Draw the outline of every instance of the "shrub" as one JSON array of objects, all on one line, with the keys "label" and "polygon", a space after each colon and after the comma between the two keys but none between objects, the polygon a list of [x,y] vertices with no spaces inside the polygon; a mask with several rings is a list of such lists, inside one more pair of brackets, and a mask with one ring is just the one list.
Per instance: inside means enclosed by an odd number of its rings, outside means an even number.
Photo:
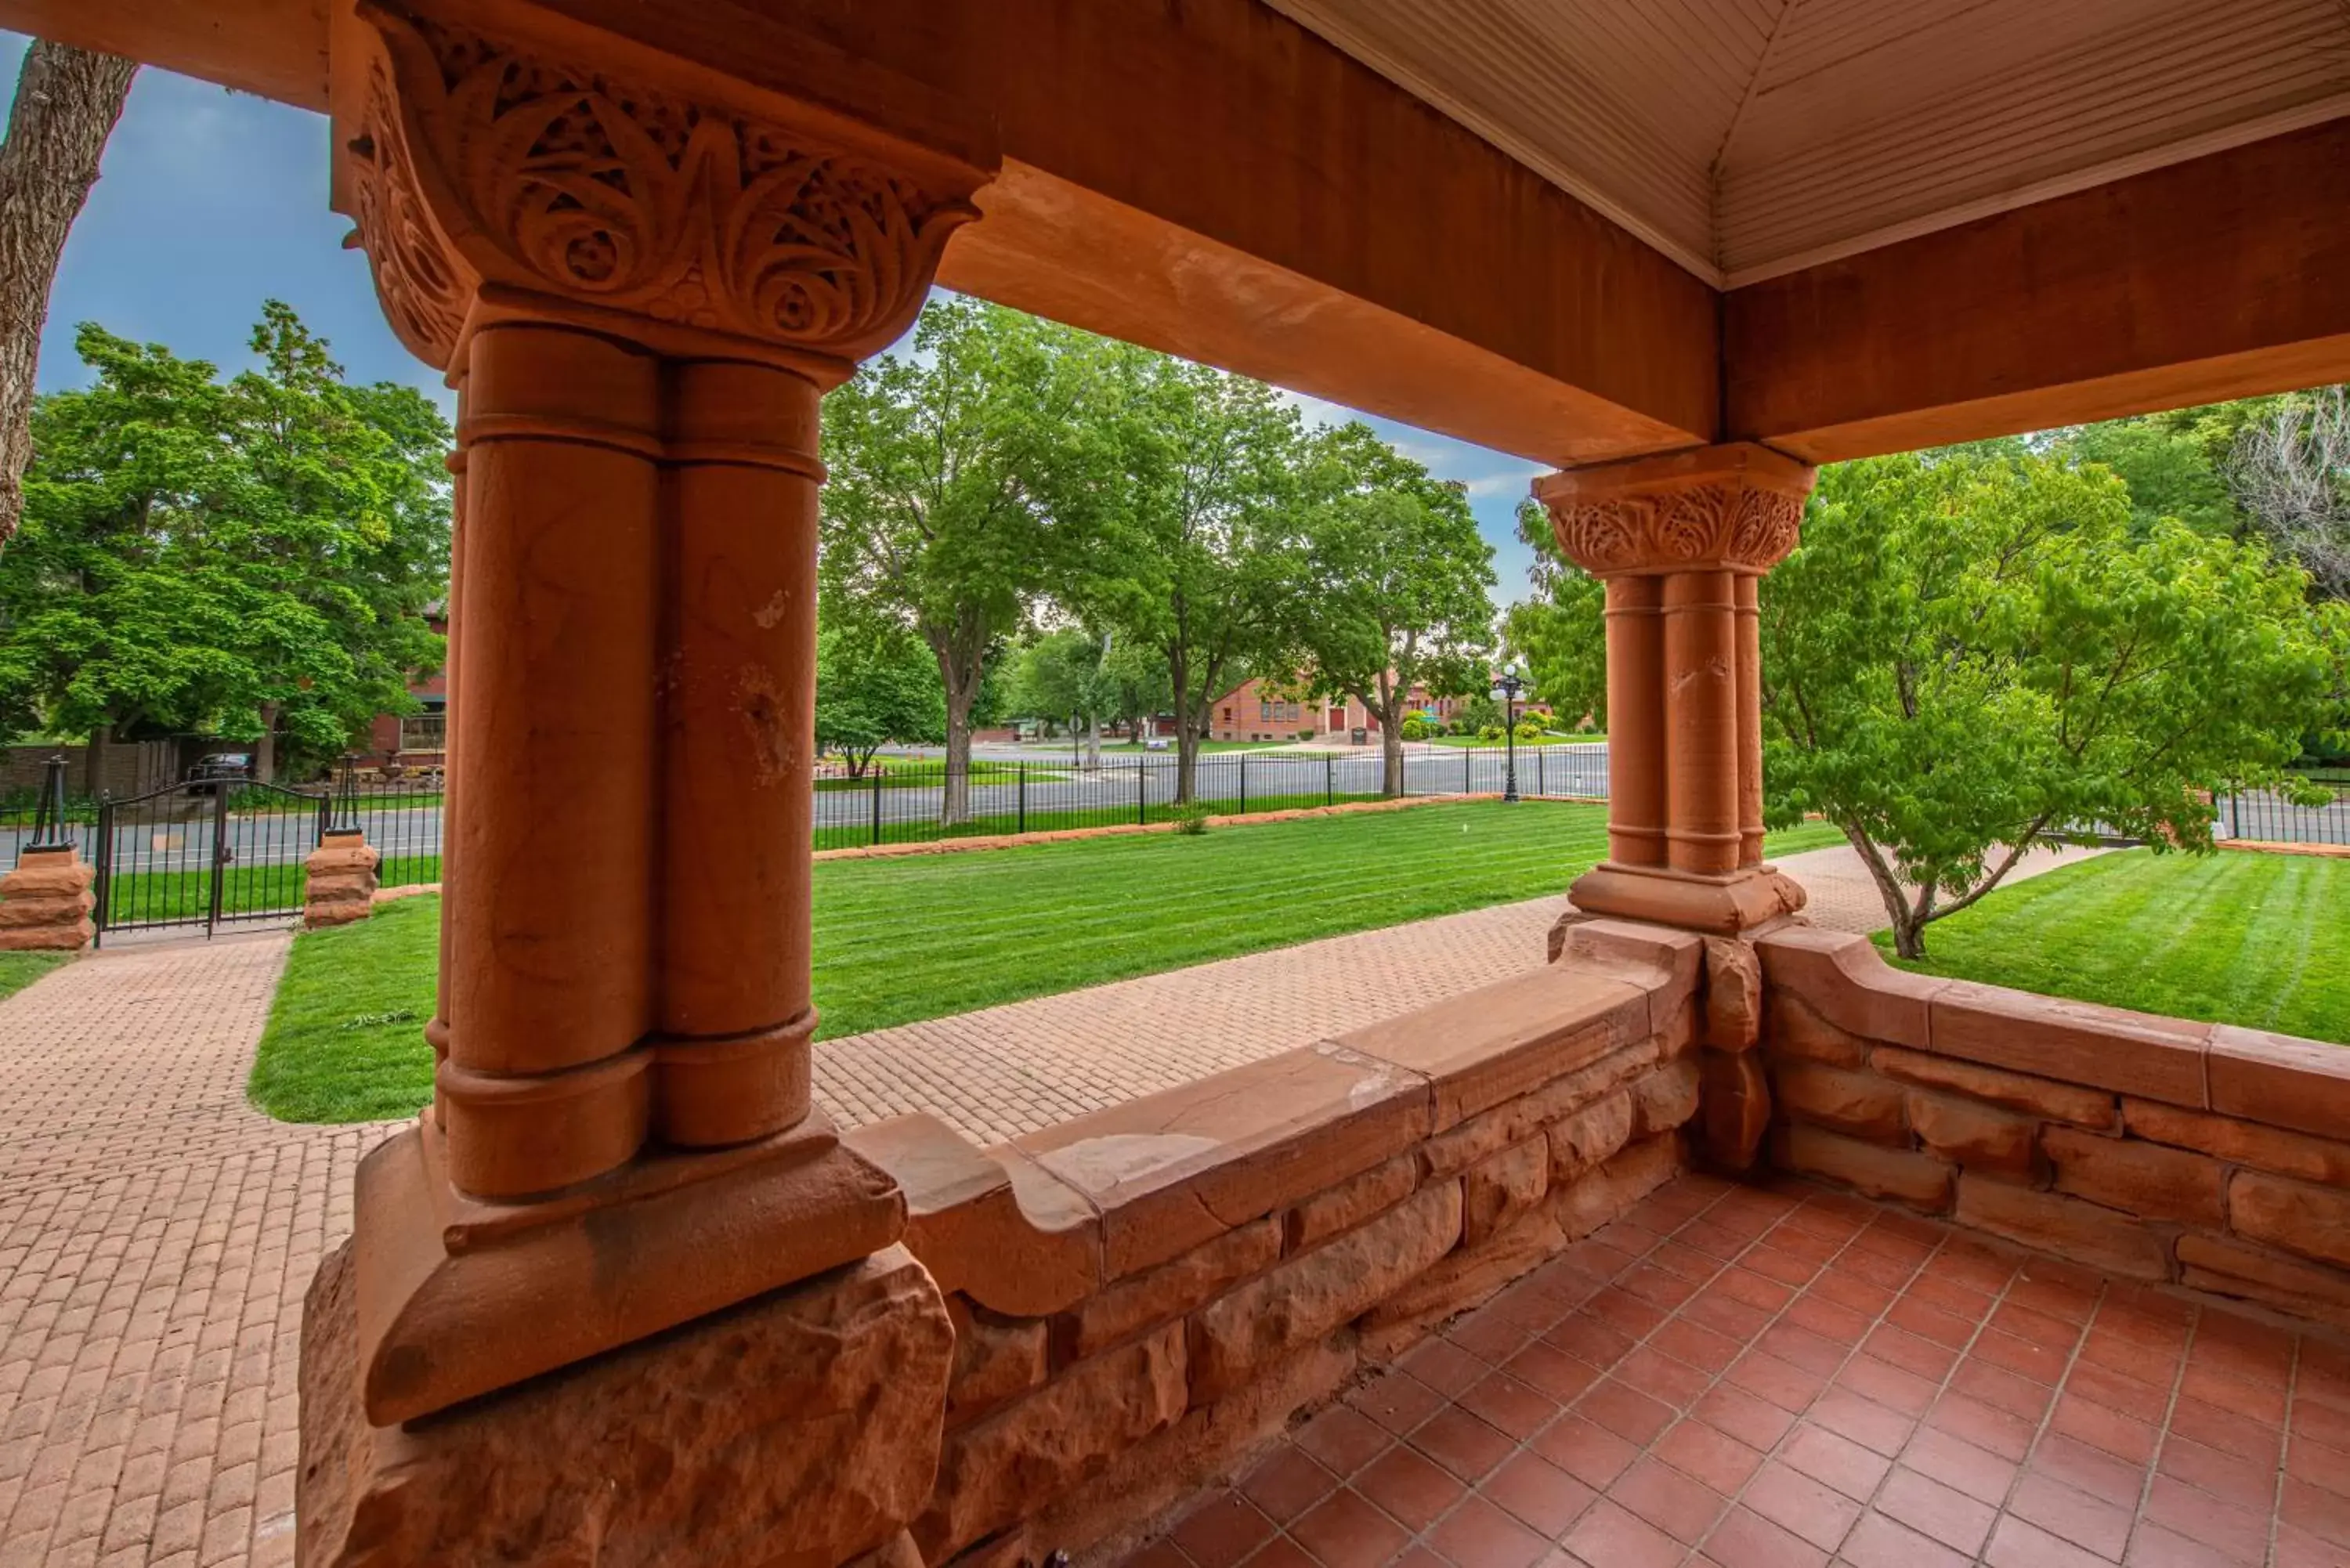
[{"label": "shrub", "polygon": [[1515,738],[1522,742],[1533,742],[1540,739],[1544,732],[1543,726],[1531,719],[1523,719],[1519,722],[1515,728]]},{"label": "shrub", "polygon": [[1482,742],[1497,742],[1504,739],[1504,732],[1502,727],[1496,724],[1487,724],[1479,728],[1476,738]]},{"label": "shrub", "polygon": [[1399,726],[1399,733],[1404,740],[1413,742],[1424,742],[1436,732],[1435,726],[1424,716],[1415,713],[1405,718]]},{"label": "shrub", "polygon": [[1311,742],[1318,732],[1313,726],[1305,726],[1296,731],[1295,739],[1301,742]]},{"label": "shrub", "polygon": [[1206,804],[1199,802],[1178,804],[1170,809],[1169,817],[1173,822],[1176,832],[1180,835],[1194,836],[1204,834],[1208,828],[1211,811]]}]

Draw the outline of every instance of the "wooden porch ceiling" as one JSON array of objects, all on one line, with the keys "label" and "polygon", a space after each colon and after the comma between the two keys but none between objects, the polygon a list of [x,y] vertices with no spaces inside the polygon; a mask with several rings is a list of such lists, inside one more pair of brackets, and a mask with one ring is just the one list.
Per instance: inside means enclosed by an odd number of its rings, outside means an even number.
[{"label": "wooden porch ceiling", "polygon": [[[1867,212],[1827,184],[1790,185],[1777,217],[1719,182],[1710,256],[1636,204],[1671,194],[1665,172],[1607,184],[1565,178],[1518,134],[1474,115],[1349,36],[1410,7],[1373,0],[1192,0],[1182,5],[1100,5],[1094,0],[544,0],[546,8],[712,59],[749,78],[806,78],[805,39],[852,67],[854,94],[888,100],[893,82],[972,104],[998,126],[1005,172],[949,250],[941,281],[980,295],[1547,462],[1566,465],[1745,437],[1825,460],[2350,377],[2350,24],[2337,1],[2275,0],[2230,43],[2244,90],[2200,111],[2150,118],[2140,99],[2164,89],[2150,75],[2120,101],[2141,130],[2119,153],[2098,106],[2043,96],[2043,117],[1968,144],[1970,170],[1921,221],[1922,172]],[[0,0],[0,25],[105,48],[312,109],[325,107],[328,0]],[[1894,7],[1870,0],[1799,0],[1817,69],[1878,101],[1920,56],[1877,48]],[[1490,0],[1447,11],[1433,47],[1513,80],[1496,47],[1530,16],[1596,27],[1623,0],[1539,7]],[[2117,60],[2094,23],[2113,5],[2067,0],[2064,58]],[[2013,96],[1950,70],[1939,79],[1955,114],[2000,109]],[[1752,104],[1731,122],[1752,148],[1794,147],[1802,139]],[[1809,265],[1721,265],[1819,247],[1822,234],[1863,247]],[[1976,6],[1983,26],[2033,26],[2041,7]],[[1640,100],[1654,121],[1694,87],[1659,80]],[[1986,213],[1979,186],[2030,197],[2055,180],[2062,192]],[[2198,7],[2166,5],[2182,40]]]}]

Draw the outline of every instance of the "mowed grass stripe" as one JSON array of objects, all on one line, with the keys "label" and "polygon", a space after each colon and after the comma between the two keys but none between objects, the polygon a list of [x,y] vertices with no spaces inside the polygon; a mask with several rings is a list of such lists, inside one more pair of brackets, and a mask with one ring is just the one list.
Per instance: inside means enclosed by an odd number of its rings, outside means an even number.
[{"label": "mowed grass stripe", "polygon": [[[1201,836],[1141,836],[945,855],[826,862],[816,867],[816,988],[827,1038],[1351,931],[1558,891],[1604,851],[1604,807],[1531,802],[1443,804],[1395,812],[1216,828]],[[403,1116],[430,1098],[432,1061],[420,1032],[432,1007],[438,899],[426,895],[385,907],[368,923],[299,936],[251,1082],[255,1102],[285,1120],[343,1121]],[[1834,830],[1808,828],[1772,840],[1775,853],[1835,840]]]},{"label": "mowed grass stripe", "polygon": [[2313,857],[2225,852],[2205,857],[2138,849],[2084,861],[2006,889],[1927,929],[1928,959],[1907,968],[2164,1014],[2262,1028],[2339,1043],[2350,1042],[2350,861]]}]

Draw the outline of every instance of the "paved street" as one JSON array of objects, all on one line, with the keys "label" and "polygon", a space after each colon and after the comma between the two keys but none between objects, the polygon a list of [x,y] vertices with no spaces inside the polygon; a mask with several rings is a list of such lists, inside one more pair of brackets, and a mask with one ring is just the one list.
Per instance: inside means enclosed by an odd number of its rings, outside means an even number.
[{"label": "paved street", "polygon": [[[388,1128],[286,1127],[250,1109],[242,1090],[289,939],[275,932],[115,950],[71,964],[0,1004],[0,1568],[63,1564],[185,1568],[291,1561],[296,1334],[302,1293],[320,1257],[345,1235],[357,1158]],[[989,1142],[1432,1002],[1540,963],[1544,932],[1565,903],[1559,896],[1315,943],[828,1043],[817,1048],[817,1093],[845,1125],[921,1108]],[[1874,920],[1848,894],[1859,867],[1833,848],[1783,862],[1814,888],[1815,909],[1834,924]]]}]

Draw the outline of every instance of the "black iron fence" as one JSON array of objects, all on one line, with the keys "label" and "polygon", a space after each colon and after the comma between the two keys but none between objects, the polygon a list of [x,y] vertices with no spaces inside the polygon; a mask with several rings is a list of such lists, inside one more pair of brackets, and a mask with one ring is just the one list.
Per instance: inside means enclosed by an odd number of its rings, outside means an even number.
[{"label": "black iron fence", "polygon": [[[1179,761],[1170,753],[1087,762],[1080,755],[1051,760],[978,760],[952,770],[940,758],[880,756],[858,775],[821,777],[816,784],[815,847],[827,849],[1167,821],[1184,802]],[[1390,794],[1385,754],[1367,748],[1345,752],[1204,753],[1195,760],[1189,800],[1214,815],[1241,815],[1379,799]],[[1401,759],[1399,793],[1415,796],[1503,794],[1511,783],[1513,757],[1504,747],[1414,749]],[[1525,798],[1604,799],[1607,789],[1605,745],[1521,746],[1514,754],[1515,790]]]},{"label": "black iron fence", "polygon": [[2350,846],[2350,770],[2326,770],[2308,774],[2303,787],[2324,792],[2332,798],[2321,804],[2306,804],[2277,790],[2239,791],[2215,797],[2215,834],[2220,838],[2258,842]]}]

